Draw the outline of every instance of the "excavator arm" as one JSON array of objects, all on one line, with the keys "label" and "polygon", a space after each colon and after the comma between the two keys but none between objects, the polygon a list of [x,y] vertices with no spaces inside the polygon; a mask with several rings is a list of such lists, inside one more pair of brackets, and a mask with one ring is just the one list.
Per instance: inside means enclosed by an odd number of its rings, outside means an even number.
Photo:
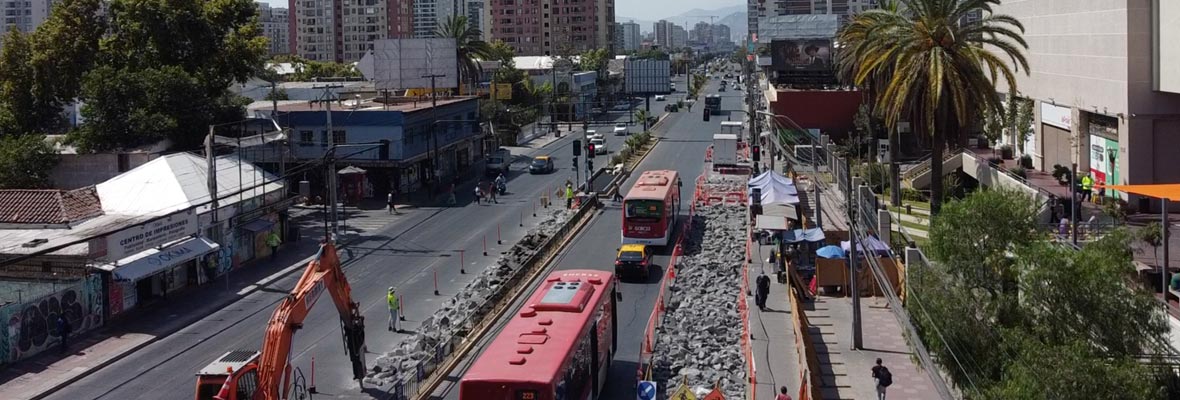
[{"label": "excavator arm", "polygon": [[310,262],[297,284],[274,312],[268,324],[264,343],[258,361],[258,388],[255,399],[275,400],[288,398],[289,374],[288,362],[294,333],[301,328],[308,313],[325,291],[330,295],[340,315],[346,351],[352,362],[354,379],[362,379],[365,373],[364,346],[364,318],[360,312],[359,304],[351,300],[351,289],[341,267],[334,244],[329,240],[321,246],[315,258]]}]

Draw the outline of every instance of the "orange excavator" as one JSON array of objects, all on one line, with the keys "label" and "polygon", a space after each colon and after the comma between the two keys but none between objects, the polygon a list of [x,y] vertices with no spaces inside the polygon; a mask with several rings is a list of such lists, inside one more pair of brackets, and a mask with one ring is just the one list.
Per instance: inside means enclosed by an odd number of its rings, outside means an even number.
[{"label": "orange excavator", "polygon": [[362,379],[365,373],[364,319],[360,312],[359,304],[352,301],[350,286],[343,272],[333,242],[327,241],[321,245],[316,257],[310,262],[297,284],[274,312],[268,324],[262,351],[238,350],[228,352],[197,373],[196,400],[276,400],[306,397],[308,391],[315,393],[314,387],[308,388],[298,369],[293,370],[288,360],[294,334],[301,326],[307,314],[325,291],[329,293],[340,315],[345,347],[352,363],[354,379]]}]

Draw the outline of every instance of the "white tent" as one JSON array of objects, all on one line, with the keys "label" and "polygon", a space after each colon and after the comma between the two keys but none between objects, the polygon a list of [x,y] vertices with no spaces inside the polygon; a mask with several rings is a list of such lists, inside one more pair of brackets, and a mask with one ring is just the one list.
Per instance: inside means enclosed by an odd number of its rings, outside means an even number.
[{"label": "white tent", "polygon": [[776,191],[791,195],[797,195],[797,189],[791,179],[772,171],[768,171],[748,180],[748,194],[752,196],[754,188],[759,188],[765,193],[772,188]]},{"label": "white tent", "polygon": [[[762,189],[761,196],[761,204],[765,206],[777,204],[789,204],[793,205],[801,202],[793,187],[769,185]],[[753,205],[753,196],[749,196],[749,203]]]}]

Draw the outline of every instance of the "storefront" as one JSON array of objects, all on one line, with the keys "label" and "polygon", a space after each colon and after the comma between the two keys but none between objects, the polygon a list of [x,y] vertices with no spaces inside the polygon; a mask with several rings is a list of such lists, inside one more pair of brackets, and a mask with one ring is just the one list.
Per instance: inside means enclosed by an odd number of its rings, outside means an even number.
[{"label": "storefront", "polygon": [[1073,163],[1072,126],[1072,109],[1068,107],[1061,107],[1048,103],[1041,102],[1041,118],[1040,153],[1042,157],[1042,171],[1052,171],[1054,165],[1069,167]]},{"label": "storefront", "polygon": [[97,268],[110,273],[110,281],[111,298],[117,301],[117,305],[112,302],[111,316],[122,313],[138,305],[142,305],[167,298],[168,294],[190,286],[198,285],[202,280],[201,274],[205,273],[200,264],[206,255],[216,252],[220,248],[218,244],[201,237],[190,237],[139,253],[112,263],[97,266]]},{"label": "storefront", "polygon": [[[1096,184],[1102,185],[1111,184],[1117,185],[1122,184],[1118,167],[1119,159],[1118,124],[1118,118],[1098,114],[1088,113],[1089,152],[1089,171]],[[1095,191],[1096,195],[1100,193],[1107,197],[1119,197],[1118,191],[1100,191]]]}]

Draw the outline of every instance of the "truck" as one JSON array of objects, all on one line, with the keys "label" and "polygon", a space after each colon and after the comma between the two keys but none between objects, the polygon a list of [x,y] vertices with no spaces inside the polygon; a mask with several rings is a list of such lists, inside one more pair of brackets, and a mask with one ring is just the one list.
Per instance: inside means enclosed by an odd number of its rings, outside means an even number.
[{"label": "truck", "polygon": [[490,153],[486,159],[486,164],[485,175],[489,177],[494,177],[503,174],[507,174],[512,161],[512,157],[511,153],[508,149],[500,148]]},{"label": "truck", "polygon": [[318,253],[308,264],[297,284],[275,310],[266,327],[262,350],[233,350],[224,354],[197,373],[195,400],[270,400],[308,398],[308,393],[315,393],[314,386],[308,388],[301,372],[290,365],[291,350],[294,333],[301,328],[307,315],[325,291],[329,294],[340,316],[344,347],[351,361],[353,378],[359,381],[365,376],[365,334],[364,321],[359,304],[351,299],[351,289],[343,271],[333,242],[327,239],[320,247]]},{"label": "truck", "polygon": [[711,94],[706,96],[705,101],[705,106],[709,113],[713,115],[718,115],[722,114],[721,105],[721,97],[715,94]]},{"label": "truck", "polygon": [[737,148],[738,136],[733,134],[713,134],[712,161],[714,166],[725,165],[737,165],[738,161],[737,154]]}]

